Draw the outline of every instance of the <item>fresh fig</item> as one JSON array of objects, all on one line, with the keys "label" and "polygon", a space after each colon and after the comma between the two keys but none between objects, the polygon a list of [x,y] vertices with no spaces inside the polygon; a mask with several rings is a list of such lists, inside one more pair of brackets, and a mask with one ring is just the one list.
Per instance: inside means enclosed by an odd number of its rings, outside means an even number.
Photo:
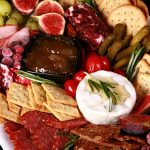
[{"label": "fresh fig", "polygon": [[64,11],[62,7],[58,2],[51,0],[43,0],[45,1],[41,1],[37,6],[35,10],[34,14],[37,16],[48,13],[57,13],[61,15],[64,15]]},{"label": "fresh fig", "polygon": [[150,115],[138,114],[130,114],[132,115],[128,115],[120,117],[119,122],[120,125],[123,130],[130,134],[143,134],[147,132],[150,128]]},{"label": "fresh fig", "polygon": [[21,12],[22,14],[27,15],[33,12],[35,8],[39,1],[40,0],[12,0],[13,3],[17,10]]},{"label": "fresh fig", "polygon": [[55,13],[46,13],[48,14],[44,14],[40,16],[38,16],[34,17],[38,19],[39,26],[44,33],[52,35],[62,35],[64,32],[65,24],[65,20],[63,16],[59,14]]}]

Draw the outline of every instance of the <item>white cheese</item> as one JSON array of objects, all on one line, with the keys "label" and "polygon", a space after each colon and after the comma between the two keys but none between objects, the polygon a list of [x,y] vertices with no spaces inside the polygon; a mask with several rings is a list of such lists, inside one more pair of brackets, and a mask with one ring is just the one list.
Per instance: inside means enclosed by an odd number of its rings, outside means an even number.
[{"label": "white cheese", "polygon": [[104,78],[110,80],[110,78],[112,79],[114,83],[121,85],[126,91],[126,93],[128,93],[127,97],[123,102],[116,105],[113,105],[112,111],[110,113],[109,110],[109,100],[103,99],[104,98],[99,95],[101,94],[91,93],[86,87],[87,79],[90,78],[88,75],[80,82],[77,88],[76,94],[76,98],[78,105],[79,108],[84,117],[90,122],[96,124],[107,124],[112,123],[117,121],[120,116],[125,115],[130,113],[135,104],[136,100],[136,94],[135,90],[130,81],[126,80],[128,79],[124,77],[115,73],[106,71],[98,71],[96,72],[91,74],[93,77],[99,80],[103,79]]}]

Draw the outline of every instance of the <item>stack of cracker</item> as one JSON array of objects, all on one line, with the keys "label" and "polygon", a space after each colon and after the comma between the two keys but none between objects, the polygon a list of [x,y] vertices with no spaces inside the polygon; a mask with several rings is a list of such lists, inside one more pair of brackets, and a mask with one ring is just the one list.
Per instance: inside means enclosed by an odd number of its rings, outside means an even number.
[{"label": "stack of cracker", "polygon": [[138,68],[138,72],[133,82],[133,84],[135,88],[137,95],[137,99],[140,101],[144,96],[145,95],[150,94],[150,55],[148,54],[144,54],[143,58],[140,60],[136,67],[137,70]]},{"label": "stack of cracker", "polygon": [[114,27],[115,25],[119,23],[123,23],[126,24],[127,28],[127,34],[131,34],[134,35],[144,26],[148,24],[148,20],[149,14],[148,9],[144,2],[140,0],[95,0],[96,6],[97,4],[98,9],[101,13],[106,21],[109,25]]},{"label": "stack of cracker", "polygon": [[81,117],[79,110],[78,110],[76,101],[71,97],[67,95],[65,91],[63,89],[46,84],[41,84],[33,83],[32,81],[31,85],[26,86],[13,82],[10,85],[9,89],[7,92],[7,96],[1,93],[0,94],[0,115],[1,117],[12,121],[17,122],[20,115],[22,115],[28,111],[32,110],[36,110],[48,113],[52,113],[57,118],[61,121],[64,121],[74,119]]}]

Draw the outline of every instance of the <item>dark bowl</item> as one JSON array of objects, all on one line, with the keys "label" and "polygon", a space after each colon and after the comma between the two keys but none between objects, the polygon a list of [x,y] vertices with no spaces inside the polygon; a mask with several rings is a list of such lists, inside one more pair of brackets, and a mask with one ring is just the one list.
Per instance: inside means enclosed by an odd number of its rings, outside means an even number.
[{"label": "dark bowl", "polygon": [[[30,43],[26,48],[24,54],[23,66],[22,70],[29,72],[33,74],[38,75],[45,78],[52,80],[58,83],[62,83],[66,80],[72,77],[75,72],[80,58],[80,54],[81,46],[79,42],[75,39],[73,39],[73,40],[65,36],[57,36],[43,35],[39,35],[34,37],[33,37]],[[31,67],[33,65],[34,61],[31,63],[31,61],[32,60],[28,58],[31,57],[28,55],[35,53],[34,47],[36,42],[37,41],[42,40],[40,39],[45,38],[49,40],[54,40],[54,39],[58,40],[62,41],[61,40],[65,42],[71,46],[71,49],[73,46],[73,51],[74,49],[76,55],[74,57],[73,64],[69,63],[71,62],[66,62],[71,64],[66,64],[70,66],[72,66],[69,72],[65,73],[67,72],[60,73],[62,72],[51,72],[53,73],[45,72],[41,72],[38,70],[32,70]],[[39,56],[39,60],[40,62],[40,57],[43,57],[41,56]],[[43,63],[43,67],[44,69],[44,65]],[[54,66],[53,69],[55,70]],[[59,54],[58,56],[60,57]],[[66,57],[68,58],[67,55]],[[29,62],[30,62],[30,63],[26,63]],[[42,55],[42,53],[40,54]],[[63,57],[62,59],[64,59]],[[65,67],[64,69],[66,69]],[[59,43],[58,44],[59,46]]]}]

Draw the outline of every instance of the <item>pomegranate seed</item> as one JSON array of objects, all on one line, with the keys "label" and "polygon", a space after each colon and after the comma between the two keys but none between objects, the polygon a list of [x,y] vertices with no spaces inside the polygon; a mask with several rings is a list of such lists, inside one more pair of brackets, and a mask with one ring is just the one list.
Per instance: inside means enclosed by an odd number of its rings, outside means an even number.
[{"label": "pomegranate seed", "polygon": [[3,72],[3,70],[0,66],[0,76]]},{"label": "pomegranate seed", "polygon": [[13,59],[10,57],[3,57],[3,59],[1,61],[4,65],[11,66],[13,62]]},{"label": "pomegranate seed", "polygon": [[17,41],[12,41],[14,42],[10,42],[12,43],[7,46],[12,49],[17,45],[20,43]]},{"label": "pomegranate seed", "polygon": [[15,62],[21,62],[22,58],[22,55],[20,54],[14,54],[13,59]]},{"label": "pomegranate seed", "polygon": [[24,52],[24,47],[21,45],[19,44],[17,45],[13,48],[16,53],[21,54]]},{"label": "pomegranate seed", "polygon": [[16,62],[13,63],[13,67],[17,69],[21,69],[21,63],[16,61]]},{"label": "pomegranate seed", "polygon": [[11,57],[13,54],[12,50],[9,48],[6,48],[2,49],[2,56],[5,57]]},{"label": "pomegranate seed", "polygon": [[0,80],[1,80],[5,77],[3,75],[0,75]]}]

